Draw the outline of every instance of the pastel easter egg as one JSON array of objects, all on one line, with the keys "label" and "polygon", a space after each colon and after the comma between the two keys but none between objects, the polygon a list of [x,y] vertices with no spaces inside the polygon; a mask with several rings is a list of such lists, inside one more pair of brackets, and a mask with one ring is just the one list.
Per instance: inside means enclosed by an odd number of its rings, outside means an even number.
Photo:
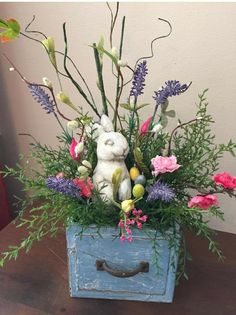
[{"label": "pastel easter egg", "polygon": [[143,196],[145,192],[145,191],[144,187],[140,184],[136,184],[133,188],[132,192],[134,197],[136,198],[140,198],[143,197]]},{"label": "pastel easter egg", "polygon": [[137,167],[132,167],[130,170],[130,178],[134,181],[140,174],[140,173]]},{"label": "pastel easter egg", "polygon": [[145,186],[146,182],[146,177],[144,175],[141,175],[137,176],[137,177],[134,182],[136,184],[140,184],[144,186]]}]

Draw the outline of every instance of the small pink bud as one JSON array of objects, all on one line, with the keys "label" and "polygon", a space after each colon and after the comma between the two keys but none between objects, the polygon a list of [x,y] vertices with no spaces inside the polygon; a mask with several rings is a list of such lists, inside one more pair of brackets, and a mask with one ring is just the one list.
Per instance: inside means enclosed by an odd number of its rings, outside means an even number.
[{"label": "small pink bud", "polygon": [[130,236],[126,239],[130,242],[134,241],[132,240],[134,239]]},{"label": "small pink bud", "polygon": [[137,227],[138,229],[142,229],[142,223],[141,222],[137,222]]},{"label": "small pink bud", "polygon": [[145,135],[148,131],[150,123],[151,123],[152,117],[149,117],[142,125],[140,129],[140,133],[141,135]]},{"label": "small pink bud", "polygon": [[122,235],[121,234],[120,239],[123,243],[125,241],[125,237],[126,236]]},{"label": "small pink bud", "polygon": [[124,228],[124,223],[121,219],[119,223],[118,222],[118,227],[122,228],[123,226]]},{"label": "small pink bud", "polygon": [[146,222],[148,218],[148,216],[146,215],[143,216],[138,219],[143,222]]},{"label": "small pink bud", "polygon": [[56,176],[57,179],[60,179],[64,177],[64,173],[63,172],[59,172]]},{"label": "small pink bud", "polygon": [[132,233],[131,229],[130,229],[127,227],[126,226],[126,231],[128,235],[131,235]]}]

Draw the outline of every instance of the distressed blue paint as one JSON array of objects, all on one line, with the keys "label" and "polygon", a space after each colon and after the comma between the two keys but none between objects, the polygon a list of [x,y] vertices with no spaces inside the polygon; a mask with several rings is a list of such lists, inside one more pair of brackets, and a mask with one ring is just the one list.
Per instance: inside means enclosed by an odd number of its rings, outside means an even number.
[{"label": "distressed blue paint", "polygon": [[[158,247],[160,272],[157,274],[156,266],[153,263],[153,241],[150,239],[155,237],[155,231],[148,230],[148,233],[136,229],[133,234],[134,241],[132,243],[122,242],[116,237],[118,233],[115,228],[104,228],[99,230],[100,236],[97,233],[96,227],[91,227],[83,231],[83,237],[80,236],[81,227],[77,225],[71,225],[67,230],[67,241],[70,289],[71,297],[97,298],[112,299],[133,300],[163,302],[172,302],[175,284],[175,279],[178,256],[174,248],[169,248],[169,242],[159,233],[156,238],[156,243]],[[140,273],[132,277],[126,278],[121,278],[115,277],[103,271],[97,271],[95,264],[97,259],[105,259],[110,267],[125,270],[130,270],[136,268],[141,260],[149,262],[149,273]],[[167,233],[174,233],[171,229]]]}]

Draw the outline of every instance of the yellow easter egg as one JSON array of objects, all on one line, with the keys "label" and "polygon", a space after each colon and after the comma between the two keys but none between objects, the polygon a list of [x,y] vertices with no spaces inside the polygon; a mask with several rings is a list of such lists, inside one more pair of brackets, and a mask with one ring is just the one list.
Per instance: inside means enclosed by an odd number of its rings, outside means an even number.
[{"label": "yellow easter egg", "polygon": [[135,184],[137,185],[134,185],[132,192],[134,197],[136,198],[140,198],[143,197],[144,193],[145,193],[145,189],[144,189],[143,185],[139,184]]},{"label": "yellow easter egg", "polygon": [[134,181],[140,174],[139,170],[137,169],[139,168],[133,167],[130,169],[130,178]]}]

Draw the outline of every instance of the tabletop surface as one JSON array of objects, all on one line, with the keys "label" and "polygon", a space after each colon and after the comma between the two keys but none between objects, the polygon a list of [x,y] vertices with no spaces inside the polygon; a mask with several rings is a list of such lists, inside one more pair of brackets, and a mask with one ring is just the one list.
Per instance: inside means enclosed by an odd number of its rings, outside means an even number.
[{"label": "tabletop surface", "polygon": [[[187,234],[188,247],[193,257],[193,261],[188,263],[189,281],[182,280],[175,292],[174,302],[169,304],[111,300],[85,299],[69,298],[66,246],[65,235],[61,234],[54,238],[47,238],[33,246],[29,254],[22,253],[16,261],[8,262],[0,272],[0,315],[50,315],[54,314],[85,315],[127,315],[149,315],[153,314],[170,315],[236,315],[236,235],[219,232],[217,238],[226,258],[224,263],[218,262],[215,256],[208,252],[208,247],[205,241]],[[15,245],[22,239],[24,232],[17,230],[14,224],[10,224],[0,232],[0,250],[6,250],[8,244]]]}]

